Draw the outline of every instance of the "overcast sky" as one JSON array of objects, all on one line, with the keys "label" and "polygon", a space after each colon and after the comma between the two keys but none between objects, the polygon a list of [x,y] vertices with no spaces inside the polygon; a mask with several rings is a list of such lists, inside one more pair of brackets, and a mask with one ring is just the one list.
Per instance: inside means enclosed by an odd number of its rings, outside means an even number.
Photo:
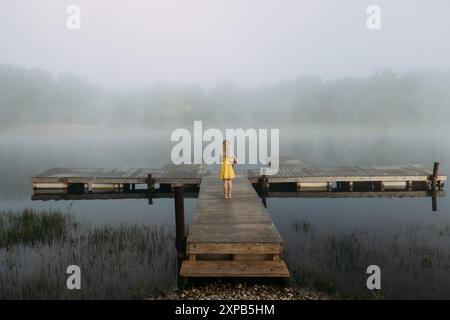
[{"label": "overcast sky", "polygon": [[[128,0],[0,0],[0,63],[44,69],[53,73],[72,72],[86,77],[93,83],[110,88],[119,88],[152,85],[158,82],[200,84],[208,87],[223,80],[250,87],[263,83],[269,84],[303,75],[315,75],[327,78],[338,78],[346,76],[363,76],[384,68],[400,72],[429,69],[450,70],[450,0],[350,0],[344,1],[326,0]],[[377,32],[366,28],[366,9],[371,4],[377,4],[382,9],[382,28]],[[66,28],[67,8],[71,3],[81,6],[81,30],[70,31]]]}]

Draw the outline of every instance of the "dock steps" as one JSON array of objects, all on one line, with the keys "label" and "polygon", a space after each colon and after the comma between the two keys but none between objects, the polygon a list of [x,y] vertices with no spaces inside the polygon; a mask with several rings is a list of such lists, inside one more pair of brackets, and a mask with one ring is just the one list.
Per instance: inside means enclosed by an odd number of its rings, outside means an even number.
[{"label": "dock steps", "polygon": [[227,261],[189,261],[187,260],[183,262],[180,273],[181,277],[289,277],[289,271],[283,260],[256,260],[234,261],[235,260]]}]

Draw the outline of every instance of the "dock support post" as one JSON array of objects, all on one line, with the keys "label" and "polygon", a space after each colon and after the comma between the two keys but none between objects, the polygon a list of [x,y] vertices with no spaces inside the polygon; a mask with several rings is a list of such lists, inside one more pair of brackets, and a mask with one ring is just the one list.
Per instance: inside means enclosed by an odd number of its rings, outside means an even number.
[{"label": "dock support post", "polygon": [[186,240],[185,229],[184,206],[184,191],[182,185],[177,185],[174,187],[175,211],[176,238],[177,257],[184,259],[185,253]]},{"label": "dock support post", "polygon": [[440,182],[438,182],[439,166],[440,163],[439,162],[435,162],[433,167],[433,171],[431,179],[431,187],[432,207],[432,211],[437,211],[437,188],[441,187],[440,186]]},{"label": "dock support post", "polygon": [[147,184],[148,202],[149,204],[153,204],[152,197],[154,189],[152,176],[153,175],[149,174],[147,176]]},{"label": "dock support post", "polygon": [[178,276],[177,278],[178,288],[183,289],[186,284],[187,279],[180,276],[180,272],[183,261],[186,257],[186,239],[185,228],[184,205],[184,188],[182,184],[178,184],[173,187],[174,194],[175,214],[175,228],[176,234],[175,245],[177,252],[177,272]]},{"label": "dock support post", "polygon": [[264,207],[267,208],[266,197],[267,194],[269,189],[269,184],[268,179],[266,175],[262,175],[259,180],[260,195],[263,203]]},{"label": "dock support post", "polygon": [[407,181],[406,184],[406,190],[408,191],[412,191],[412,189],[413,181]]},{"label": "dock support post", "polygon": [[436,187],[438,182],[439,166],[440,163],[439,162],[435,162],[433,168],[433,173],[431,179],[431,190],[434,191],[436,190]]}]

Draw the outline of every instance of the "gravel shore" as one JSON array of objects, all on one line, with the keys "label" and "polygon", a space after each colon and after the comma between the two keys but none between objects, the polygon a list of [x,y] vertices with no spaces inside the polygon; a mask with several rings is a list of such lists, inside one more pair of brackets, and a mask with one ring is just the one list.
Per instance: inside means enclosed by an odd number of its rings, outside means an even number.
[{"label": "gravel shore", "polygon": [[328,300],[333,299],[331,296],[300,288],[291,288],[274,285],[239,283],[226,283],[217,282],[207,284],[188,287],[182,290],[179,290],[169,294],[162,299],[179,300]]}]

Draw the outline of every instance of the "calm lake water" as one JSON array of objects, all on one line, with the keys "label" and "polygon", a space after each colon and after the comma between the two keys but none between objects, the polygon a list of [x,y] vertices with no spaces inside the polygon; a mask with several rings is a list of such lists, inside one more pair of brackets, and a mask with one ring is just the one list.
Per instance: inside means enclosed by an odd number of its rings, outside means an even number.
[{"label": "calm lake water", "polygon": [[[293,198],[269,198],[267,202],[268,211],[285,242],[285,257],[293,276],[290,283],[341,294],[345,298],[450,298],[450,201],[448,197],[438,198],[438,212],[432,211],[430,198],[315,199]],[[122,128],[118,130],[96,127],[55,125],[0,130],[0,211],[33,208],[37,210],[59,209],[70,212],[79,220],[94,226],[133,224],[163,227],[173,231],[174,225],[173,199],[156,199],[152,206],[145,200],[49,201],[31,201],[31,176],[53,167],[136,167],[159,168],[170,161],[170,130],[155,132],[146,129]],[[297,129],[289,128],[280,130],[280,153],[298,158],[310,165],[317,166],[406,164],[421,163],[432,166],[434,161],[441,161],[441,172],[448,174],[449,136],[445,129],[390,128],[332,128],[313,127]],[[375,295],[366,288],[366,267],[373,264],[380,265],[382,274],[382,291]],[[21,280],[20,269],[32,278],[34,270],[40,270],[42,261],[52,257],[43,255],[43,259],[32,259],[18,269],[17,279]],[[169,290],[176,286],[176,270],[160,268],[157,272],[169,285],[159,291]],[[185,199],[186,220],[188,225],[196,207],[196,199]],[[167,257],[175,259],[175,248],[167,245]],[[0,272],[4,274],[9,271],[0,263]],[[132,277],[134,270],[132,266],[128,271]],[[167,272],[174,273],[167,279]],[[136,270],[146,268],[137,265]]]}]

